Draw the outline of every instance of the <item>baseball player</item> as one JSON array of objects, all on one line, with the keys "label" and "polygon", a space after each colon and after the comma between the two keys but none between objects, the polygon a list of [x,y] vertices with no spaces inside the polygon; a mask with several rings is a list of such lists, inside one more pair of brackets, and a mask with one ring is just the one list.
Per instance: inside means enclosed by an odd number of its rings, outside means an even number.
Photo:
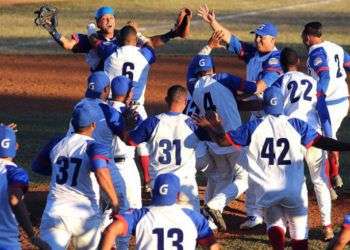
[{"label": "baseball player", "polygon": [[27,172],[13,162],[16,155],[17,148],[16,137],[15,133],[11,127],[0,125],[0,204],[0,249],[12,249],[17,250],[21,249],[21,245],[19,241],[19,235],[18,224],[21,226],[28,236],[32,244],[42,249],[50,249],[47,243],[38,238],[33,230],[27,209],[23,200],[24,195],[27,191],[29,186],[29,180]]},{"label": "baseball player", "polygon": [[[316,107],[317,98],[316,93],[316,88],[317,82],[311,77],[303,73],[298,71],[298,66],[300,62],[299,58],[296,52],[289,48],[284,48],[281,52],[281,63],[285,74],[272,85],[280,88],[284,97],[284,114],[290,118],[297,118],[302,120],[321,134],[321,128],[318,113]],[[314,147],[310,147],[307,151],[305,159],[309,168],[309,172],[313,183],[317,200],[321,213],[321,220],[324,227],[324,232],[325,240],[331,240],[334,236],[331,223],[331,197],[328,186],[328,179],[326,173],[326,156],[324,151]]]},{"label": "baseball player", "polygon": [[186,195],[189,203],[195,210],[199,211],[199,203],[197,182],[195,178],[196,168],[196,157],[199,158],[205,155],[205,144],[199,140],[208,137],[194,126],[190,117],[182,113],[186,105],[187,93],[186,89],[179,85],[174,85],[169,88],[165,99],[168,105],[168,112],[147,118],[134,130],[129,133],[127,143],[135,146],[143,142],[147,142],[149,146],[151,162],[150,169],[151,185],[153,186],[154,178],[160,174],[167,173],[173,173],[179,177],[181,185],[181,192]]},{"label": "baseball player", "polygon": [[[344,117],[348,114],[349,104],[349,93],[346,81],[346,71],[350,71],[350,55],[343,50],[339,45],[328,41],[324,41],[322,37],[322,24],[319,22],[311,22],[306,24],[301,34],[303,42],[308,48],[308,54],[307,67],[311,76],[317,80],[317,108],[319,112],[323,133],[329,137],[336,138],[336,134]],[[342,181],[339,175],[339,152],[328,152],[328,155],[331,181],[335,188],[342,186]]]},{"label": "baseball player", "polygon": [[346,214],[348,215],[345,215],[344,221],[340,234],[339,234],[337,239],[334,243],[333,245],[331,242],[327,249],[337,250],[341,250],[345,249],[345,248],[350,241],[350,214]]},{"label": "baseball player", "polygon": [[304,148],[313,146],[327,150],[335,149],[345,151],[350,150],[350,144],[339,142],[327,137],[323,137],[305,122],[296,118],[289,118],[283,115],[284,98],[280,89],[276,87],[270,87],[265,90],[263,98],[265,116],[261,119],[252,120],[233,131],[225,132],[216,113],[207,114],[209,122],[204,118],[197,118],[198,125],[205,127],[211,133],[211,137],[221,146],[248,146],[248,173],[256,185],[257,205],[263,209],[270,241],[274,249],[284,249],[286,227],[288,222],[289,233],[292,239],[292,249],[307,249],[308,243],[307,236],[308,232],[307,219],[307,206],[308,200],[304,174]]},{"label": "baseball player", "polygon": [[102,243],[102,250],[110,250],[116,236],[131,234],[136,234],[136,249],[150,250],[157,249],[196,249],[197,243],[212,250],[220,248],[205,218],[199,213],[188,208],[184,208],[180,205],[176,204],[181,188],[179,179],[176,175],[169,173],[165,173],[158,176],[155,180],[153,192],[152,206],[131,210],[126,213],[118,215],[114,217],[114,222],[108,227],[104,233]]},{"label": "baseball player", "polygon": [[[187,81],[187,87],[193,99],[201,114],[208,110],[216,110],[223,118],[223,123],[226,131],[235,129],[241,125],[241,120],[236,101],[237,92],[241,91],[246,94],[253,94],[257,91],[260,91],[261,85],[257,85],[253,82],[244,81],[237,77],[227,73],[215,73],[213,59],[208,55],[202,55],[203,50],[198,55],[193,58],[188,68]],[[215,223],[220,231],[226,231],[226,226],[221,214],[228,200],[235,199],[247,189],[247,174],[239,164],[236,164],[242,152],[231,147],[225,148],[221,147],[214,142],[208,142],[210,157],[211,155],[212,162],[206,172],[208,178],[207,182],[206,197],[205,196],[206,205],[205,209],[211,214]],[[212,46],[212,40],[220,40],[220,35],[215,32],[209,41],[209,46]]]},{"label": "baseball player", "polygon": [[221,146],[231,145],[237,147],[248,146],[248,152],[247,157],[249,162],[247,170],[251,180],[255,182],[257,199],[257,205],[263,209],[269,239],[274,249],[284,249],[286,228],[288,222],[289,233],[292,240],[292,249],[307,249],[308,245],[307,205],[308,201],[307,192],[305,181],[303,160],[305,147],[313,146],[327,150],[337,149],[344,151],[350,150],[350,144],[338,142],[331,138],[323,137],[305,122],[296,118],[289,118],[283,115],[284,107],[284,98],[280,89],[276,87],[269,87],[264,92],[263,99],[265,116],[261,119],[252,120],[235,130],[225,132],[216,113],[207,114],[209,121],[204,118],[196,118],[199,126],[206,127],[212,138]]},{"label": "baseball player", "polygon": [[[242,41],[219,23],[216,18],[213,10],[209,10],[207,6],[205,5],[198,10],[198,14],[202,17],[204,21],[208,23],[214,31],[223,31],[223,41],[228,44],[227,48],[229,52],[237,55],[239,59],[243,60],[247,65],[246,72],[246,80],[250,81],[254,81],[258,84],[260,83],[269,86],[278,79],[282,72],[279,59],[280,55],[279,50],[275,47],[276,39],[278,33],[277,29],[273,24],[269,23],[262,24],[253,32],[255,35],[254,44]],[[253,183],[250,183],[246,195],[246,208],[247,220],[241,225],[241,229],[248,229],[260,224],[263,222],[261,211],[256,206]],[[263,116],[263,112],[259,111],[257,112],[253,112],[251,119]],[[248,99],[255,99],[258,98],[254,96]],[[206,49],[210,51],[210,47]],[[257,97],[261,99],[261,95]]]},{"label": "baseball player", "polygon": [[119,210],[118,200],[109,171],[108,165],[110,153],[109,148],[97,142],[91,137],[98,123],[99,116],[91,105],[86,103],[76,107],[73,112],[71,122],[74,128],[74,133],[65,137],[60,140],[56,139],[52,141],[42,150],[32,166],[33,171],[42,174],[51,175],[50,189],[40,228],[40,234],[41,238],[47,241],[53,249],[66,249],[72,236],[77,249],[96,249],[100,239],[100,225],[102,221],[102,216],[100,208],[100,188],[106,193],[110,201],[112,208],[116,214]]}]

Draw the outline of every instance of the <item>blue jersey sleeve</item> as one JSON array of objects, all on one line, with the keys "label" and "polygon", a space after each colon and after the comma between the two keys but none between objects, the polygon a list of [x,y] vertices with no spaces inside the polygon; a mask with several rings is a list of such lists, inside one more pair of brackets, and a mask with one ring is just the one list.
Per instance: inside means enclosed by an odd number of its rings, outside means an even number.
[{"label": "blue jersey sleeve", "polygon": [[96,49],[98,56],[103,60],[104,60],[109,57],[109,56],[115,52],[118,47],[116,43],[116,41],[102,41],[97,45]]},{"label": "blue jersey sleeve", "polygon": [[226,136],[229,141],[230,141],[232,145],[237,146],[247,146],[249,145],[251,140],[251,136],[255,130],[262,121],[261,119],[254,119],[242,125],[238,128],[234,130],[227,132]]},{"label": "blue jersey sleeve", "polygon": [[349,213],[345,215],[344,220],[343,227],[348,228],[346,229],[350,229],[350,213]]},{"label": "blue jersey sleeve", "polygon": [[256,51],[256,49],[252,44],[240,41],[238,38],[232,35],[230,39],[230,41],[228,45],[228,51],[234,54],[238,55],[239,58],[245,61],[245,63],[248,63],[249,61],[254,55]]},{"label": "blue jersey sleeve", "polygon": [[270,56],[267,60],[263,62],[262,67],[262,73],[261,80],[262,80],[268,85],[266,86],[271,86],[280,76],[283,72],[280,62],[280,52],[278,51],[273,51]]},{"label": "blue jersey sleeve", "polygon": [[256,92],[256,85],[254,82],[246,81],[242,79],[239,77],[232,75],[228,73],[216,73],[213,78],[231,91],[233,95],[236,95],[238,90],[248,94],[252,94]]},{"label": "blue jersey sleeve", "polygon": [[344,69],[348,72],[350,72],[350,54],[344,51],[344,65],[343,63]]},{"label": "blue jersey sleeve", "polygon": [[131,145],[137,145],[143,142],[145,142],[149,141],[154,130],[158,124],[159,123],[159,119],[157,117],[153,116],[154,117],[150,117],[145,120],[134,130],[129,133],[129,139],[128,144]]},{"label": "blue jersey sleeve", "polygon": [[77,42],[72,49],[72,52],[75,53],[88,53],[91,48],[92,50],[92,48],[89,41],[88,37],[86,34],[82,34],[76,33],[72,35],[71,38]]},{"label": "blue jersey sleeve", "polygon": [[185,122],[190,129],[194,132],[199,140],[204,141],[211,141],[211,139],[207,132],[202,128],[198,127],[193,121],[192,118],[189,118],[185,120]]},{"label": "blue jersey sleeve", "polygon": [[6,165],[7,174],[7,178],[8,186],[10,187],[14,187],[21,188],[24,194],[28,189],[29,185],[29,178],[27,172],[21,168],[17,166],[11,165]]},{"label": "blue jersey sleeve", "polygon": [[95,170],[103,168],[107,168],[110,160],[109,157],[110,151],[108,147],[102,144],[95,142],[89,143],[86,152],[89,157],[90,161],[90,170],[94,172]]},{"label": "blue jersey sleeve", "polygon": [[302,144],[306,147],[310,147],[321,137],[317,132],[317,131],[310,126],[308,124],[301,120],[299,119],[293,118],[288,120],[289,122],[301,136],[301,144]]},{"label": "blue jersey sleeve", "polygon": [[33,161],[31,167],[33,172],[43,175],[50,176],[52,171],[52,167],[50,157],[50,153],[51,151],[55,146],[64,136],[59,136],[54,138],[53,138],[48,144],[44,146],[37,156]]},{"label": "blue jersey sleeve", "polygon": [[209,226],[208,222],[203,216],[203,215],[191,209],[184,208],[182,209],[186,215],[190,217],[197,229],[198,236],[197,241],[198,241],[200,245],[208,246],[212,243],[213,239],[215,241],[212,230]]},{"label": "blue jersey sleeve", "polygon": [[146,45],[141,48],[141,54],[143,55],[150,65],[154,63],[156,61],[156,57],[155,54],[154,49],[149,46]]},{"label": "blue jersey sleeve", "polygon": [[124,125],[121,113],[117,111],[112,107],[104,103],[100,103],[99,105],[104,114],[108,127],[110,128],[113,134],[117,135],[121,135],[123,131],[124,127]]},{"label": "blue jersey sleeve", "polygon": [[329,68],[327,59],[327,55],[324,49],[322,48],[317,48],[310,53],[309,58],[309,65],[316,73],[319,77],[319,80],[317,84],[317,92],[321,92],[326,93],[329,83],[330,78],[329,73]]},{"label": "blue jersey sleeve", "polygon": [[123,237],[124,236],[135,234],[136,228],[136,227],[138,223],[144,215],[148,213],[148,208],[142,208],[140,209],[131,209],[126,212],[116,216],[115,219],[120,220],[123,225],[124,223],[124,228],[125,228]]}]

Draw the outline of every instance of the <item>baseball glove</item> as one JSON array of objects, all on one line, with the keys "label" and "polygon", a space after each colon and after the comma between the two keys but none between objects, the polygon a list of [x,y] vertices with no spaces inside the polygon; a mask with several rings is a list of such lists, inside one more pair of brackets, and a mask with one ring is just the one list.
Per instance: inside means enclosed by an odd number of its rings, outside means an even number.
[{"label": "baseball glove", "polygon": [[58,26],[58,22],[57,17],[58,12],[57,8],[51,6],[45,5],[43,6],[42,6],[37,10],[34,13],[36,16],[34,20],[34,24],[46,30],[51,34],[56,32],[56,27]]},{"label": "baseball glove", "polygon": [[179,13],[177,19],[177,20],[174,26],[173,31],[175,35],[176,36],[180,36],[178,37],[184,38],[188,37],[190,33],[190,25],[192,17],[192,12],[190,9],[186,8],[182,8]]}]

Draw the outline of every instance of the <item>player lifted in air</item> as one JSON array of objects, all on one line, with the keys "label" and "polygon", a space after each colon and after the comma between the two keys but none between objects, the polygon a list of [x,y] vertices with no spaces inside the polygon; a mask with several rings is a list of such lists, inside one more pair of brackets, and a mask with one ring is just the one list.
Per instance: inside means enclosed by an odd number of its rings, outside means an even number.
[{"label": "player lifted in air", "polygon": [[[322,130],[325,136],[336,138],[336,134],[344,118],[348,114],[349,106],[349,95],[348,86],[346,82],[346,71],[350,71],[350,55],[343,50],[339,45],[328,41],[324,41],[322,37],[322,24],[319,22],[310,22],[305,25],[301,35],[303,43],[308,47],[308,54],[307,67],[313,78],[317,80],[317,108],[320,115]],[[328,152],[329,167],[330,171],[329,176],[334,187],[337,188],[343,185],[339,172],[339,152]]]},{"label": "player lifted in air", "polygon": [[264,91],[263,101],[265,116],[248,122],[235,130],[225,132],[218,115],[213,112],[207,113],[207,119],[201,117],[197,118],[197,122],[200,126],[205,127],[215,141],[222,146],[248,146],[247,158],[249,162],[247,170],[251,180],[255,182],[257,201],[257,205],[262,208],[267,226],[267,232],[271,243],[274,249],[284,249],[286,229],[288,225],[292,249],[304,250],[308,248],[308,223],[307,219],[308,213],[308,200],[304,172],[304,148],[313,146],[327,150],[337,150],[346,151],[350,150],[350,144],[338,142],[331,138],[323,137],[305,122],[296,118],[289,118],[283,115],[284,109],[284,98],[280,89],[276,87],[269,87]]},{"label": "player lifted in air", "polygon": [[74,109],[71,122],[75,132],[61,139],[52,140],[40,153],[32,166],[33,171],[45,175],[51,175],[50,189],[40,227],[40,237],[48,242],[53,249],[66,249],[72,236],[77,249],[96,249],[98,245],[101,233],[100,226],[102,219],[100,205],[100,188],[105,192],[109,199],[114,213],[118,213],[119,209],[119,205],[117,195],[114,188],[108,166],[110,159],[110,148],[96,142],[92,137],[94,131],[98,125],[99,115],[92,106],[87,103],[82,103]]},{"label": "player lifted in air", "polygon": [[[223,41],[228,45],[227,47],[228,51],[238,56],[238,58],[244,61],[247,66],[246,71],[246,80],[250,81],[254,81],[258,84],[265,84],[267,87],[272,85],[282,73],[279,59],[280,57],[280,52],[275,46],[278,33],[277,27],[270,23],[266,23],[259,26],[255,31],[251,32],[255,34],[254,43],[242,41],[219,23],[215,15],[214,11],[209,9],[205,4],[197,11],[203,20],[209,24],[214,31],[223,31]],[[249,187],[246,193],[246,209],[247,219],[241,226],[242,229],[248,229],[260,224],[263,222],[261,211],[255,206],[254,184],[249,181]],[[251,120],[263,115],[262,111],[252,112]],[[251,96],[249,100],[258,98],[255,96]],[[256,95],[261,99],[261,94]]]},{"label": "player lifted in air", "polygon": [[200,213],[176,204],[179,197],[181,188],[179,179],[175,174],[168,173],[158,175],[155,180],[154,184],[152,205],[141,209],[134,209],[116,216],[114,216],[114,222],[105,230],[102,242],[102,250],[110,250],[116,236],[120,236],[130,234],[136,234],[136,249],[144,250],[165,249],[185,249],[194,250],[198,244],[212,250],[216,250],[220,248],[206,220]]}]

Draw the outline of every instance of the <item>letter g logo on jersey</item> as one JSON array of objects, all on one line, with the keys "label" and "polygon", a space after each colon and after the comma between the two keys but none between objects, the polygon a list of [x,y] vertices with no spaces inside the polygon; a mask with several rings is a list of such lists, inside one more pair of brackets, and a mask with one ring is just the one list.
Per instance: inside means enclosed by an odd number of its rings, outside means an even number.
[{"label": "letter g logo on jersey", "polygon": [[205,59],[201,59],[200,61],[199,59],[199,66],[203,66],[201,67],[205,66]]},{"label": "letter g logo on jersey", "polygon": [[278,102],[278,101],[277,97],[273,97],[272,99],[271,97],[270,103],[272,106],[276,106]]},{"label": "letter g logo on jersey", "polygon": [[1,147],[7,149],[9,148],[10,144],[10,139],[3,139],[1,142]]},{"label": "letter g logo on jersey", "polygon": [[168,191],[168,184],[166,184],[162,185],[159,189],[159,193],[162,195],[167,195]]},{"label": "letter g logo on jersey", "polygon": [[94,82],[90,82],[88,87],[90,90],[94,90],[95,88],[95,83]]}]

